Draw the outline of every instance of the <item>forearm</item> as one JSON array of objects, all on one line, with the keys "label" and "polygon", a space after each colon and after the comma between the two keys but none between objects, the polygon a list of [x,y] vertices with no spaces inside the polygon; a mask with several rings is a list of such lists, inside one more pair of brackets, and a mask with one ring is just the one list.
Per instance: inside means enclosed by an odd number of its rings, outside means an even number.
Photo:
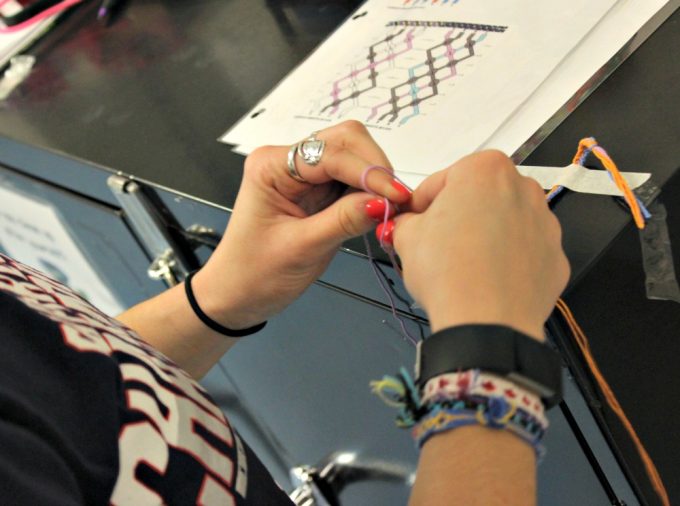
[{"label": "forearm", "polygon": [[536,505],[536,465],[534,448],[509,432],[476,426],[469,426],[436,434],[424,444],[421,453],[416,480],[408,506],[453,506]]}]

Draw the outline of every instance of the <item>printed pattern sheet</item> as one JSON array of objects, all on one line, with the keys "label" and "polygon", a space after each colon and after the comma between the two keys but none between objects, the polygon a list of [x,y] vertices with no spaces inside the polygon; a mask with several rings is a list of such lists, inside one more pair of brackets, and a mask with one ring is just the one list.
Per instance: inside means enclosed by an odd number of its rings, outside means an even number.
[{"label": "printed pattern sheet", "polygon": [[[499,147],[511,154],[543,124],[623,44],[618,41],[636,30],[666,2],[662,0],[514,0],[370,0],[238,123],[219,139],[245,155],[262,144],[291,144],[316,131],[348,118],[362,121],[390,158],[398,174],[409,184],[416,186],[423,178],[467,154],[483,147]],[[591,59],[580,43],[594,39],[603,44],[597,27],[614,13],[629,20],[611,48],[597,50],[597,59]],[[550,78],[566,65],[573,69],[572,54],[580,55],[575,77],[567,75],[568,87]],[[526,120],[513,128],[506,127],[519,112]],[[541,107],[532,109],[533,95],[540,94]],[[640,13],[631,17],[631,5]]]}]

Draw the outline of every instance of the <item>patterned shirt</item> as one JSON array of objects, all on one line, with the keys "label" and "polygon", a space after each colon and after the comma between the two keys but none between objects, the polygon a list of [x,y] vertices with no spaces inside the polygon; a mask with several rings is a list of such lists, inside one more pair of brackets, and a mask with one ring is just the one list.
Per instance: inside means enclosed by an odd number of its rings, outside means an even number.
[{"label": "patterned shirt", "polygon": [[178,366],[115,319],[106,316],[68,288],[37,271],[0,254],[0,496],[3,504],[116,504],[292,505],[248,446],[241,439],[206,391]]}]

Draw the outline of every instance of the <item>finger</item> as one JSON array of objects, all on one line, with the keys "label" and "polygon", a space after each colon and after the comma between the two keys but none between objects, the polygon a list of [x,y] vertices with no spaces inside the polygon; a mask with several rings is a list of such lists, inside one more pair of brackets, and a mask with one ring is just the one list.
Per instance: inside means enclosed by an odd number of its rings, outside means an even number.
[{"label": "finger", "polygon": [[404,209],[409,211],[418,212],[416,213],[424,212],[445,186],[446,182],[447,173],[446,169],[441,171],[437,172],[425,179],[414,191],[409,202],[406,205]]},{"label": "finger", "polygon": [[260,148],[252,153],[247,160],[247,167],[257,168],[269,183],[285,196],[294,200],[309,189],[309,184],[318,185],[336,180],[355,188],[365,190],[387,198],[396,203],[405,203],[410,197],[410,191],[396,180],[389,170],[369,170],[364,177],[364,172],[370,167],[375,167],[374,163],[339,145],[329,142],[326,145],[320,161],[315,167],[303,163],[296,154],[296,165],[299,175],[309,183],[299,183],[288,174],[287,159],[290,147],[284,146],[276,146]]},{"label": "finger", "polygon": [[342,182],[356,188],[383,196],[394,202],[401,203],[406,201],[410,196],[410,192],[396,180],[390,170],[375,163],[373,159],[368,159],[349,149],[344,147],[339,143],[328,141],[321,160],[317,166],[310,166],[301,161],[297,161],[298,173],[311,184],[322,184],[334,180]]},{"label": "finger", "polygon": [[375,200],[375,197],[364,192],[355,192],[344,196],[325,209],[305,219],[300,222],[300,240],[309,248],[332,249],[337,247],[348,239],[361,235],[369,231],[375,226],[375,222],[366,210],[366,204]]},{"label": "finger", "polygon": [[517,180],[520,176],[511,160],[502,152],[495,150],[486,150],[465,156],[447,168],[430,176],[415,190],[410,202],[405,208],[417,212],[424,212],[448,184],[452,188],[464,185],[474,185],[481,189],[485,187],[491,191],[497,191],[501,186],[505,187]]},{"label": "finger", "polygon": [[394,220],[388,220],[377,225],[375,232],[375,235],[381,247],[389,247],[393,246],[393,234],[395,225]]},{"label": "finger", "polygon": [[368,130],[363,123],[355,120],[349,120],[320,131],[317,137],[326,141],[335,143],[353,152],[376,165],[384,167],[393,172],[391,163],[386,155],[370,134]]}]

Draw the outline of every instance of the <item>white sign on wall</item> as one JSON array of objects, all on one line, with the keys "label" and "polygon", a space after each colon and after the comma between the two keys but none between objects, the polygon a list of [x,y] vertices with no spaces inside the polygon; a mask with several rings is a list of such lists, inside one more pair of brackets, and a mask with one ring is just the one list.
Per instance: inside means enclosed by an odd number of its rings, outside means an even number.
[{"label": "white sign on wall", "polygon": [[19,261],[42,271],[71,288],[108,315],[113,316],[122,312],[125,308],[113,294],[90,264],[53,207],[45,203],[0,187],[0,243],[8,255]]}]

